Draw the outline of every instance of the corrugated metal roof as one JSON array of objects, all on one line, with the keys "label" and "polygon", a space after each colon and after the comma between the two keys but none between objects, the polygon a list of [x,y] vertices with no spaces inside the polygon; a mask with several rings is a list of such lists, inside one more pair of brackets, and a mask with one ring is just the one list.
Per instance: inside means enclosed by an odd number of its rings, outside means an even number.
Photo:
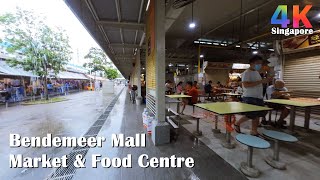
[{"label": "corrugated metal roof", "polygon": [[0,61],[0,73],[4,74],[5,75],[19,76],[32,77],[39,77],[30,72],[24,71],[23,69],[19,68],[10,67],[5,61],[1,60]]}]

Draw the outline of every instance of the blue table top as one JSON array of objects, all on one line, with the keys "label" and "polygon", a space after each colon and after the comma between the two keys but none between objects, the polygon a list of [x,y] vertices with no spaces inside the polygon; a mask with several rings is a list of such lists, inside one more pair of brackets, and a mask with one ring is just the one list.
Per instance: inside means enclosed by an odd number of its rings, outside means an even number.
[{"label": "blue table top", "polygon": [[270,137],[270,138],[282,141],[291,142],[295,142],[299,140],[295,137],[291,135],[281,132],[271,130],[267,130],[265,128],[262,132],[265,136]]},{"label": "blue table top", "polygon": [[268,142],[267,141],[255,136],[243,134],[238,134],[236,137],[237,141],[238,141],[243,144],[254,148],[265,149],[270,147],[270,143]]}]

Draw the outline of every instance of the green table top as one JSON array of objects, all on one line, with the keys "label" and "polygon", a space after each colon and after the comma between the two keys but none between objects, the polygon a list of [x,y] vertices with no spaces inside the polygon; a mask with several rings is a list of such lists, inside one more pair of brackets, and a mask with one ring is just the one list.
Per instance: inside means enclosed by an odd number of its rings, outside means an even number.
[{"label": "green table top", "polygon": [[209,111],[222,115],[231,114],[235,114],[247,112],[262,111],[271,110],[271,108],[267,108],[267,107],[253,105],[237,102],[219,102],[215,103],[197,104],[194,105],[196,106]]},{"label": "green table top", "polygon": [[166,97],[173,98],[190,98],[193,96],[183,95],[166,95]]},{"label": "green table top", "polygon": [[320,106],[320,101],[318,102],[314,101],[316,102],[301,101],[293,99],[288,100],[284,99],[273,99],[269,100],[265,100],[265,102],[273,103],[278,104],[288,105],[293,106],[302,107],[319,106]]}]

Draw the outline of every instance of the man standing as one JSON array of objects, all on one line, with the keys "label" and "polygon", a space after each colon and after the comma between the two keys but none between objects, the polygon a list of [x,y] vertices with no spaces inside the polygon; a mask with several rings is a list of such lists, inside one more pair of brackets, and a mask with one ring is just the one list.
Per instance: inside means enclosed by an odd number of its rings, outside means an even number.
[{"label": "man standing", "polygon": [[[261,70],[262,64],[262,57],[258,56],[255,56],[250,59],[250,67],[242,74],[243,96],[243,102],[249,104],[261,106],[264,106],[263,95],[263,84],[270,82],[273,78],[274,77],[270,77],[263,79],[262,79],[259,73],[260,68]],[[235,131],[239,133],[241,133],[240,126],[242,123],[250,119],[252,119],[252,128],[250,134],[253,135],[257,136],[258,134],[257,128],[259,124],[259,117],[263,117],[267,113],[263,112],[249,112],[251,113],[246,113],[245,116],[244,116],[235,123]]]}]

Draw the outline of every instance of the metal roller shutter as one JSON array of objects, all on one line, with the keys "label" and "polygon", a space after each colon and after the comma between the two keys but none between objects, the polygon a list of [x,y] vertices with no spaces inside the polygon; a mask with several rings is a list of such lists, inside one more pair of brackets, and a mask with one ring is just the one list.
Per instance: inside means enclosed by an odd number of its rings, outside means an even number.
[{"label": "metal roller shutter", "polygon": [[[301,97],[320,98],[320,50],[314,50],[307,52],[297,53],[285,55],[284,72],[284,80],[288,89],[293,91],[293,96]],[[316,115],[316,116],[320,117],[320,107],[312,107],[312,114]]]}]

